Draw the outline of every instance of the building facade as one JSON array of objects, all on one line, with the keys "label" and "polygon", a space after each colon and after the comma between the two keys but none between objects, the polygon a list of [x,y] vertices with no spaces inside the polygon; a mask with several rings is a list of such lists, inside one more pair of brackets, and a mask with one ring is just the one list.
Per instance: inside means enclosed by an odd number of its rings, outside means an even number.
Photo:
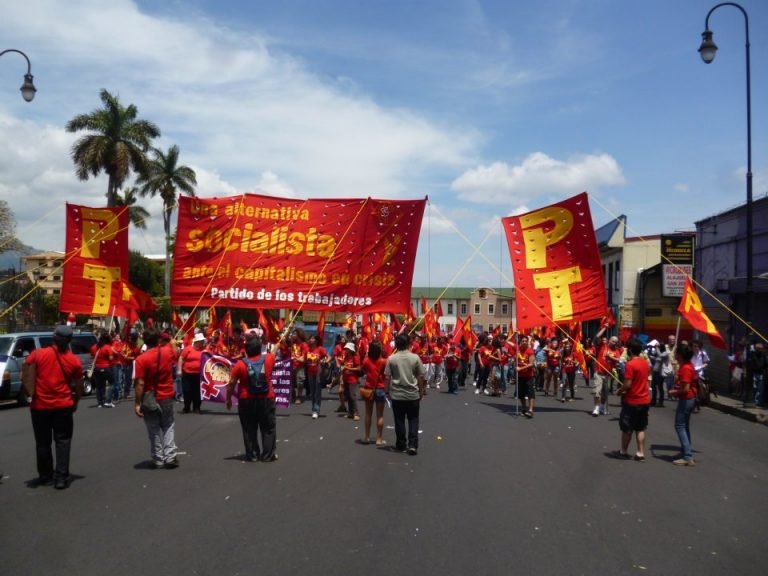
[{"label": "building facade", "polygon": [[50,251],[21,257],[23,269],[29,280],[36,285],[47,295],[60,295],[63,281],[63,275],[64,253],[56,251]]},{"label": "building facade", "polygon": [[439,298],[442,315],[439,320],[442,331],[448,333],[453,332],[458,318],[464,320],[467,316],[471,316],[473,328],[476,332],[492,331],[499,326],[504,333],[515,323],[515,299],[514,288],[503,289],[486,287],[470,288],[437,288],[413,287],[411,293],[411,305],[415,313],[422,316],[427,310],[422,309],[422,297],[426,302],[427,307],[437,308],[436,303]]}]

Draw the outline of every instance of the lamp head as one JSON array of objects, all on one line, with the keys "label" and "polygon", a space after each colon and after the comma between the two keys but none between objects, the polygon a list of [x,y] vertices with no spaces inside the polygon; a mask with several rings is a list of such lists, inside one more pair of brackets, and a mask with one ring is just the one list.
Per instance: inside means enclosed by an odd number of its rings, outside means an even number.
[{"label": "lamp head", "polygon": [[34,98],[36,92],[36,88],[33,82],[33,75],[29,74],[24,74],[24,82],[20,89],[22,94],[23,99],[27,102],[31,102]]},{"label": "lamp head", "polygon": [[702,42],[698,50],[703,61],[708,64],[714,60],[717,51],[717,47],[713,40],[713,33],[709,30],[705,30],[702,34]]}]

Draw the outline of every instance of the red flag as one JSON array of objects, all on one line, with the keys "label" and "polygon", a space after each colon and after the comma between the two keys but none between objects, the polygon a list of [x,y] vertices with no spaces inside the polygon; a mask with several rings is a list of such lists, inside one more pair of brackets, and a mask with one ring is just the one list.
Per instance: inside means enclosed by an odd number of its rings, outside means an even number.
[{"label": "red flag", "polygon": [[217,316],[215,306],[211,306],[209,310],[209,322],[205,332],[206,337],[210,339],[216,329],[218,324],[217,320]]},{"label": "red flag", "polygon": [[474,349],[477,343],[477,337],[474,332],[472,328],[472,324],[471,315],[465,319],[464,324],[462,328],[463,336],[465,343],[470,349]]},{"label": "red flag", "polygon": [[324,340],[325,316],[325,311],[321,312],[319,317],[316,331],[318,342],[321,346]]},{"label": "red flag", "polygon": [[423,295],[421,298],[421,315],[425,315],[428,311],[426,298]]},{"label": "red flag", "polygon": [[457,315],[457,320],[452,336],[452,340],[451,338],[453,344],[458,345],[460,342],[463,334],[463,330],[464,322]]},{"label": "red flag", "polygon": [[62,286],[59,305],[60,311],[86,314],[109,315],[121,308],[120,317],[129,316],[128,309],[135,309],[136,304],[123,308],[123,287],[120,280],[128,280],[128,213],[124,207],[110,208],[95,208],[66,204],[66,256],[64,260]]},{"label": "red flag", "polygon": [[498,325],[496,325],[493,330],[491,334],[491,337],[494,338],[498,337],[500,333],[500,326]]},{"label": "red flag", "polygon": [[525,294],[525,298],[516,298],[516,315],[518,327],[525,328],[546,322],[583,321],[599,318],[606,305],[606,295],[602,265],[590,213],[588,198],[586,192],[563,201],[522,215],[506,217],[502,221],[508,243],[516,290]]},{"label": "red flag", "polygon": [[230,310],[227,310],[222,319],[219,323],[219,328],[223,334],[229,338],[233,337],[232,336],[232,327],[233,329],[232,315]]},{"label": "red flag", "polygon": [[389,344],[391,341],[393,336],[392,333],[392,327],[388,324],[384,324],[380,333],[379,338],[382,343],[385,347],[385,351],[389,352]]},{"label": "red flag", "polygon": [[391,324],[393,328],[394,332],[399,333],[402,327],[395,313],[390,313]]},{"label": "red flag", "polygon": [[605,316],[601,319],[600,328],[609,328],[615,326],[616,323],[612,308],[607,308]]},{"label": "red flag", "polygon": [[114,303],[114,312],[116,316],[128,318],[132,322],[138,320],[138,312],[149,314],[153,314],[156,310],[157,306],[153,299],[145,292],[135,287],[129,282],[125,280],[121,280],[120,284],[121,288],[121,294],[119,300]]},{"label": "red flag", "polygon": [[259,319],[259,323],[263,330],[267,341],[271,343],[276,343],[279,339],[281,330],[279,326],[271,317],[267,312],[257,309]]},{"label": "red flag", "polygon": [[436,307],[435,311],[436,319],[439,323],[439,319],[443,316],[443,311],[442,307],[441,302],[439,299],[436,303]]},{"label": "red flag", "polygon": [[171,323],[177,331],[181,330],[183,325],[183,321],[180,316],[175,307],[171,312]]},{"label": "red flag", "polygon": [[418,316],[415,312],[412,303],[409,307],[408,313],[405,318],[405,323],[410,323],[414,321]]},{"label": "red flag", "polygon": [[569,330],[570,336],[573,342],[573,351],[574,359],[578,362],[583,374],[587,374],[587,370],[586,357],[584,353],[584,349],[582,343],[582,326],[581,322],[574,322],[569,325]]},{"label": "red flag", "polygon": [[713,346],[723,349],[727,349],[726,343],[713,323],[704,311],[703,306],[690,280],[687,276],[685,288],[680,304],[677,311],[689,322],[694,329],[707,334]]},{"label": "red flag", "polygon": [[628,327],[622,327],[619,334],[619,337],[622,343],[626,344],[626,343],[632,336],[632,329]]},{"label": "red flag", "polygon": [[245,333],[249,330],[249,329],[248,325],[243,318],[240,321],[240,327],[244,334]]},{"label": "red flag", "polygon": [[354,317],[353,315],[349,315],[345,320],[344,325],[345,329],[350,330],[353,328],[354,322]]},{"label": "red flag", "polygon": [[423,330],[430,340],[435,334],[435,328],[434,313],[432,309],[428,309],[426,313],[423,318]]}]

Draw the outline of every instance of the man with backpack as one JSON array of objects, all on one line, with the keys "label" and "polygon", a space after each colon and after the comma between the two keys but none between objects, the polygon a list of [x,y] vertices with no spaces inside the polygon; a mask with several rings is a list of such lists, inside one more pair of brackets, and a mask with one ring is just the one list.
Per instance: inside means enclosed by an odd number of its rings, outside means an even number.
[{"label": "man with backpack", "polygon": [[[253,336],[245,342],[245,356],[234,363],[232,367],[226,397],[226,406],[229,411],[232,405],[232,397],[237,385],[238,411],[245,448],[245,460],[252,462],[260,461],[269,462],[277,460],[279,456],[275,453],[276,437],[276,397],[271,381],[272,371],[275,361],[275,354],[262,354],[262,344],[259,336]],[[259,443],[259,430],[261,434],[261,449]]]}]

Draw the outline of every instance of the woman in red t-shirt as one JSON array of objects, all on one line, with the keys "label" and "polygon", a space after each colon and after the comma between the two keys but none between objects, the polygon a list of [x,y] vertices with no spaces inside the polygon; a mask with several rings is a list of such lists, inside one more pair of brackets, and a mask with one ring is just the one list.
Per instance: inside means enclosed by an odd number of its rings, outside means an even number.
[{"label": "woman in red t-shirt", "polygon": [[491,365],[491,361],[492,347],[489,342],[489,337],[487,333],[484,333],[480,335],[478,343],[477,355],[479,366],[479,372],[477,380],[477,387],[475,391],[475,394],[483,393],[488,394],[487,388]]},{"label": "woman in red t-shirt", "polygon": [[358,413],[356,402],[357,391],[361,371],[361,366],[359,358],[355,350],[355,345],[350,342],[344,345],[344,355],[342,363],[342,378],[347,406],[347,417],[356,421],[360,419]]},{"label": "woman in red t-shirt", "polygon": [[675,416],[675,427],[681,446],[682,456],[672,462],[676,465],[687,466],[695,465],[691,443],[690,422],[690,416],[694,409],[698,381],[696,371],[691,362],[693,351],[686,344],[679,344],[676,354],[679,365],[674,387],[669,393],[672,397],[676,397],[678,401]]},{"label": "woman in red t-shirt", "polygon": [[568,401],[575,401],[575,377],[578,364],[573,351],[573,344],[570,340],[566,340],[563,345],[561,360],[562,362],[562,377],[560,402],[566,402],[566,391],[570,391],[570,397]]},{"label": "woman in red t-shirt", "polygon": [[533,417],[535,402],[535,373],[536,365],[534,351],[529,345],[529,339],[525,336],[521,336],[519,340],[519,347],[516,356],[517,386],[517,398],[522,402],[523,415],[529,418]]},{"label": "woman in red t-shirt", "polygon": [[364,445],[371,443],[370,435],[373,407],[375,403],[377,418],[376,422],[377,430],[376,446],[382,446],[386,444],[383,438],[385,394],[384,369],[387,361],[382,357],[381,345],[377,340],[370,344],[367,355],[362,364],[362,371],[365,376],[365,384],[361,394],[365,401],[365,435],[363,441]]},{"label": "woman in red t-shirt", "polygon": [[318,419],[321,405],[323,384],[320,380],[319,375],[321,365],[326,364],[331,360],[324,348],[318,344],[318,339],[316,335],[312,335],[309,339],[305,356],[305,361],[310,397],[312,404],[312,419]]},{"label": "woman in red t-shirt", "polygon": [[205,347],[206,339],[202,332],[194,335],[191,346],[186,346],[182,351],[180,357],[182,386],[184,403],[183,413],[189,413],[191,407],[197,415],[201,413],[200,375],[202,355]]}]

